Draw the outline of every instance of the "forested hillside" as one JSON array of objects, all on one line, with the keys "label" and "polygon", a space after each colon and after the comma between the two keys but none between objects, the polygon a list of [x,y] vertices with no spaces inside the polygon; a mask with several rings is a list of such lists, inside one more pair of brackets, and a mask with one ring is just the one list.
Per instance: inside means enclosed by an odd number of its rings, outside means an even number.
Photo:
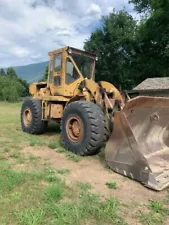
[{"label": "forested hillside", "polygon": [[39,63],[31,64],[25,66],[21,66],[13,67],[20,78],[22,78],[22,79],[27,81],[28,83],[35,82],[42,78],[46,67],[48,65],[48,61]]}]

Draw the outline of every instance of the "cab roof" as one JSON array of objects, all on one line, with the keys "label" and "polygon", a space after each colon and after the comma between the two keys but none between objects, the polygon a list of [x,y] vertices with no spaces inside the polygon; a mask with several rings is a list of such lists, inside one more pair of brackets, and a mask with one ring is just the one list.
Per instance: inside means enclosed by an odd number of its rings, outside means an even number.
[{"label": "cab roof", "polygon": [[96,58],[96,54],[92,53],[82,50],[74,48],[70,46],[65,46],[67,47],[60,48],[56,50],[52,51],[48,53],[49,56],[61,53],[65,51],[68,51],[70,48],[72,51],[73,52],[81,55],[85,55],[93,58]]}]

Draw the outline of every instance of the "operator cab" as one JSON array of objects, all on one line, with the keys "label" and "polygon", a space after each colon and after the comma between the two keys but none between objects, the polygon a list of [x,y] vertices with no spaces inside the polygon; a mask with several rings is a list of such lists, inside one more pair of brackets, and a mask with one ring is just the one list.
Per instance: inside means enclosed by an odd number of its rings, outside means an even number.
[{"label": "operator cab", "polygon": [[86,78],[89,79],[94,79],[95,63],[96,59],[96,55],[80,50],[70,47],[64,47],[66,48],[62,48],[55,51],[49,52],[50,61],[49,64],[48,83],[48,87],[51,89],[52,95],[56,95],[69,96],[73,95],[74,90],[80,82]]}]

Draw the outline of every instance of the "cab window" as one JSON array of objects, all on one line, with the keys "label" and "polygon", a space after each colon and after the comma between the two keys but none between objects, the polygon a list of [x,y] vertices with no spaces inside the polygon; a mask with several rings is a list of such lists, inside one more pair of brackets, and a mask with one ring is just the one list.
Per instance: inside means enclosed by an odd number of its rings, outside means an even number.
[{"label": "cab window", "polygon": [[53,74],[53,60],[50,60],[49,69],[50,69],[49,78],[49,82],[51,83],[52,82]]},{"label": "cab window", "polygon": [[67,57],[66,64],[66,84],[68,84],[72,83],[80,77],[80,76],[77,71],[71,60],[68,58]]},{"label": "cab window", "polygon": [[55,55],[54,58],[54,71],[56,72],[60,72],[61,70],[61,54],[57,54],[59,55]]}]

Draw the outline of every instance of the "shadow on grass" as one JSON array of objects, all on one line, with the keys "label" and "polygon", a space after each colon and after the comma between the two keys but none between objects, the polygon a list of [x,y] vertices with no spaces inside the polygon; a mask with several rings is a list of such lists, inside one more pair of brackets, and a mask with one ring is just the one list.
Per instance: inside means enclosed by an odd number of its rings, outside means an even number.
[{"label": "shadow on grass", "polygon": [[61,130],[60,132],[60,124],[59,124],[55,122],[50,122],[47,127],[45,133],[46,136],[52,136],[58,134],[60,134]]}]

